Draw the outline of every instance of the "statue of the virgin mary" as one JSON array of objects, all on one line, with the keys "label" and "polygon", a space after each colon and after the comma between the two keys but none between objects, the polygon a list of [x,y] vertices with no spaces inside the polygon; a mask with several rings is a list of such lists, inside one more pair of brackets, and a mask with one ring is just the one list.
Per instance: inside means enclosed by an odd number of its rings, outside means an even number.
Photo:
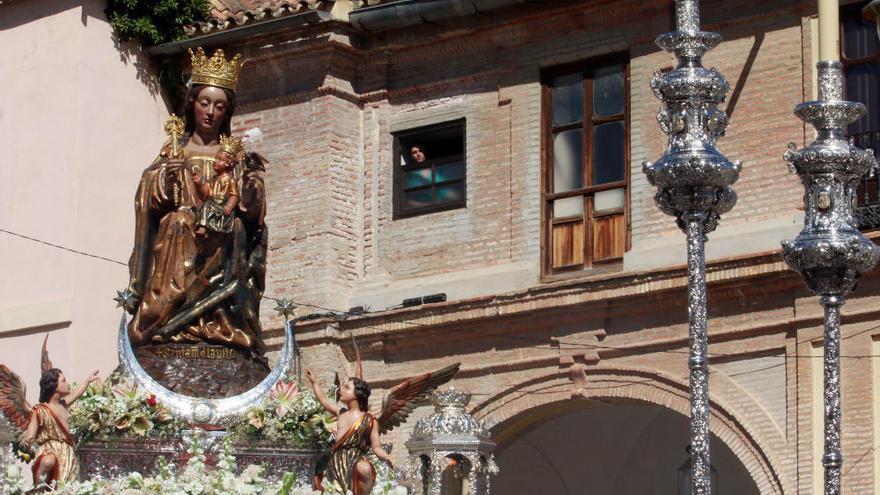
[{"label": "statue of the virgin mary", "polygon": [[228,60],[220,49],[210,58],[199,48],[192,52],[192,82],[183,108],[184,124],[182,135],[170,138],[151,165],[143,172],[135,198],[135,242],[129,265],[130,277],[128,289],[138,301],[128,309],[134,314],[128,329],[140,363],[151,375],[172,390],[192,395],[222,397],[241,392],[259,381],[269,372],[263,354],[259,316],[260,300],[264,289],[267,236],[264,220],[266,205],[262,173],[266,162],[256,153],[242,154],[235,159],[230,175],[236,183],[235,192],[241,196],[230,213],[233,217],[231,234],[196,235],[197,213],[203,201],[199,184],[211,184],[222,135],[231,135],[230,123],[236,107],[235,93],[242,62],[240,55]]}]

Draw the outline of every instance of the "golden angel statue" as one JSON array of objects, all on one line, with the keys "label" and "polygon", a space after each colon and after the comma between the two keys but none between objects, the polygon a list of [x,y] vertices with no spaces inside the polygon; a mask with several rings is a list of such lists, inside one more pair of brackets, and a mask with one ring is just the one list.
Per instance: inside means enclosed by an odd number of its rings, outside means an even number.
[{"label": "golden angel statue", "polygon": [[380,460],[394,467],[389,455],[380,444],[380,437],[405,421],[418,402],[424,399],[428,393],[452,379],[459,369],[459,362],[436,371],[410,378],[391,388],[383,400],[381,411],[377,414],[369,413],[368,400],[371,393],[369,384],[364,380],[360,358],[358,353],[356,374],[338,388],[336,400],[342,403],[341,407],[328,399],[319,386],[312,370],[306,370],[306,375],[314,394],[325,410],[337,418],[337,429],[335,442],[330,450],[324,475],[316,475],[315,488],[319,489],[322,477],[326,476],[327,481],[342,493],[350,491],[355,495],[370,495],[376,478],[376,473],[367,456],[370,451]]},{"label": "golden angel statue", "polygon": [[75,453],[73,440],[69,430],[69,416],[68,409],[85,391],[89,384],[98,379],[97,369],[80,385],[72,390],[61,370],[53,367],[46,349],[48,335],[43,344],[41,359],[41,371],[39,404],[32,406],[26,399],[26,388],[20,377],[4,365],[0,364],[0,409],[19,434],[21,446],[33,447],[37,453],[32,466],[34,486],[47,486],[54,482],[77,480],[79,473],[79,467]]}]

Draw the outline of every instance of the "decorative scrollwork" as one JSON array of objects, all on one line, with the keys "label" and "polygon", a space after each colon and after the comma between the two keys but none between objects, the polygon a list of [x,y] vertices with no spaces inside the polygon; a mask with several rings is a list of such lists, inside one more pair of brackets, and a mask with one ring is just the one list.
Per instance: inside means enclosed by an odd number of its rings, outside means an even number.
[{"label": "decorative scrollwork", "polygon": [[[782,243],[784,259],[792,270],[799,272],[810,290],[819,295],[825,312],[824,355],[824,454],[821,460],[825,471],[824,495],[839,495],[841,488],[841,467],[843,460],[841,451],[840,372],[840,307],[844,302],[844,297],[855,288],[862,274],[872,269],[880,257],[878,247],[858,231],[853,212],[853,196],[857,181],[877,164],[872,150],[858,149],[851,139],[844,138],[844,127],[865,113],[863,104],[841,100],[844,93],[842,64],[837,61],[823,61],[818,63],[819,100],[800,104],[795,111],[796,115],[816,128],[818,138],[806,147],[799,150],[791,143],[783,156],[791,170],[799,175],[805,189],[805,212],[804,227],[796,238]],[[856,213],[863,218],[870,210],[864,209]]]},{"label": "decorative scrollwork", "polygon": [[707,69],[702,66],[701,57],[721,42],[720,34],[700,31],[698,0],[676,0],[676,21],[677,31],[661,35],[656,41],[660,47],[677,55],[678,66],[667,74],[655,73],[651,83],[652,91],[662,101],[657,123],[668,136],[667,150],[656,162],[644,162],[643,170],[651,184],[657,187],[655,202],[661,211],[675,217],[677,225],[687,234],[688,258],[688,297],[690,342],[689,363],[690,367],[692,480],[691,492],[700,495],[710,495],[709,410],[705,257],[704,245],[707,234],[715,229],[721,216],[735,205],[737,196],[731,187],[738,179],[743,163],[729,160],[716,149],[716,140],[725,134],[729,118],[717,106],[725,100],[730,88],[726,80],[715,68]]}]

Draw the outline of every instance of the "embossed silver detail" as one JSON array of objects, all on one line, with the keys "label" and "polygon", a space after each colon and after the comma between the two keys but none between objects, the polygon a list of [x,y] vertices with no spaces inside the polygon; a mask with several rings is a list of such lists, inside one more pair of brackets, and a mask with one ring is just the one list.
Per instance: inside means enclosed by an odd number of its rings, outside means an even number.
[{"label": "embossed silver detail", "polygon": [[817,64],[818,74],[819,100],[799,104],[794,111],[798,117],[817,128],[817,139],[800,151],[791,143],[783,156],[790,169],[800,176],[805,189],[805,211],[804,228],[794,240],[782,242],[784,259],[791,269],[801,274],[810,290],[820,296],[820,302],[824,307],[825,324],[824,337],[824,453],[822,461],[825,470],[824,495],[839,495],[841,491],[841,467],[843,460],[841,453],[840,362],[840,308],[845,302],[845,296],[854,289],[861,275],[875,266],[880,256],[880,250],[856,228],[853,212],[854,193],[858,180],[876,164],[873,151],[856,148],[844,135],[845,126],[861,117],[866,110],[862,104],[842,100],[844,89],[842,65],[839,61],[822,61]]},{"label": "embossed silver detail", "polygon": [[662,131],[668,135],[667,150],[657,161],[643,163],[643,170],[651,184],[658,188],[654,199],[661,211],[673,216],[687,238],[689,333],[690,350],[689,354],[691,414],[692,495],[711,495],[709,411],[706,280],[704,244],[708,234],[715,229],[721,216],[736,204],[736,195],[730,186],[738,180],[742,162],[731,162],[716,149],[716,141],[726,133],[729,117],[717,107],[724,101],[729,90],[728,81],[716,70],[703,68],[701,57],[721,42],[720,34],[700,30],[698,0],[676,0],[676,31],[659,36],[656,43],[664,50],[675,53],[678,60],[676,68],[665,74],[656,72],[650,85],[662,104],[657,118]]},{"label": "embossed silver detail", "polygon": [[451,459],[467,462],[461,476],[467,476],[471,495],[488,495],[490,491],[491,476],[497,474],[498,469],[493,456],[495,445],[485,424],[467,413],[465,409],[471,398],[471,394],[451,388],[447,390],[434,392],[432,398],[435,409],[434,413],[417,421],[411,437],[406,443],[409,454],[409,461],[406,468],[411,478],[421,480],[421,484],[416,487],[416,493],[424,495],[440,495],[442,490],[444,464]]},{"label": "embossed silver detail", "polygon": [[[167,438],[151,437],[128,437],[106,442],[92,441],[76,446],[76,452],[80,462],[82,479],[101,477],[107,479],[137,471],[145,476],[155,476],[159,471],[157,461],[161,457],[178,466],[186,460],[182,455],[190,441],[194,438],[200,443],[206,455],[215,458],[221,449],[227,431],[183,430],[180,435]],[[314,472],[315,462],[322,452],[318,450],[296,449],[278,443],[249,441],[245,443],[233,443],[228,446],[236,461],[236,472],[241,472],[249,465],[264,465],[267,469],[264,475],[272,482],[279,482],[285,472],[292,472],[301,480],[310,479]]]},{"label": "embossed silver detail", "polygon": [[120,364],[136,383],[144,390],[156,396],[157,400],[170,410],[176,416],[192,422],[218,424],[259,404],[268,394],[279,380],[286,376],[292,365],[294,358],[292,330],[289,319],[285,324],[284,341],[277,360],[270,373],[255,387],[239,395],[221,399],[209,399],[186,396],[167,389],[150,376],[139,364],[134,354],[128,335],[126,317],[124,312],[120,322],[118,341]]}]

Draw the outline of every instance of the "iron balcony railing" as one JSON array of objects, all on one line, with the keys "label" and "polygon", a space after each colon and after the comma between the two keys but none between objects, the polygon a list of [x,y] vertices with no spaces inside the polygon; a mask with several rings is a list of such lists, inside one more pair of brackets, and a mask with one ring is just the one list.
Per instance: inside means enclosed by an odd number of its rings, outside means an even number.
[{"label": "iron balcony railing", "polygon": [[[856,221],[859,228],[864,230],[880,228],[880,169],[875,165],[862,179],[856,193]],[[873,149],[875,156],[880,157],[880,130],[850,135],[856,145],[865,149]]]}]

